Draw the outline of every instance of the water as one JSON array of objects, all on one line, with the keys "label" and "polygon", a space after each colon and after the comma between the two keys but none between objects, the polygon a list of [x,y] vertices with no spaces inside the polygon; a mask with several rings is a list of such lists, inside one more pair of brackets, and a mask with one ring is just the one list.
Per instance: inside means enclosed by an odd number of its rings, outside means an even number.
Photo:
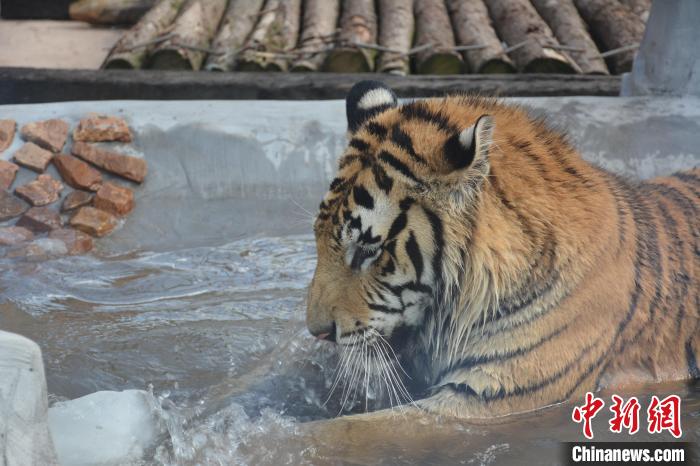
[{"label": "water", "polygon": [[[71,399],[100,390],[149,389],[153,392],[152,403],[161,418],[163,433],[156,448],[148,452],[144,464],[371,464],[560,464],[560,441],[581,439],[579,428],[570,421],[571,406],[558,406],[489,426],[443,420],[409,429],[399,414],[375,445],[317,444],[302,435],[307,421],[332,418],[341,410],[337,394],[325,403],[337,360],[331,344],[314,341],[303,329],[305,289],[315,267],[315,246],[311,235],[278,237],[254,237],[221,245],[155,253],[134,253],[118,256],[93,255],[37,262],[5,259],[1,265],[0,282],[5,300],[0,305],[0,327],[28,336],[38,342],[44,352],[50,401]],[[677,393],[683,396],[685,440],[700,440],[700,388],[681,383],[647,388],[640,398],[644,407],[645,393]],[[621,436],[606,433],[605,419],[597,419],[597,440],[621,440]],[[652,437],[639,433],[634,440]]]}]

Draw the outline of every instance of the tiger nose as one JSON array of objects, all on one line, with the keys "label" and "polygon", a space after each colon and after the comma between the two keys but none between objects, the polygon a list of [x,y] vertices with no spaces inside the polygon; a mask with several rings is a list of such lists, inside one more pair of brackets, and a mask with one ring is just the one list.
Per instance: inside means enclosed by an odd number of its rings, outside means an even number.
[{"label": "tiger nose", "polygon": [[312,335],[321,340],[325,340],[333,342],[337,341],[336,340],[336,325],[334,321],[330,326],[322,328],[318,328],[309,326],[309,331]]}]

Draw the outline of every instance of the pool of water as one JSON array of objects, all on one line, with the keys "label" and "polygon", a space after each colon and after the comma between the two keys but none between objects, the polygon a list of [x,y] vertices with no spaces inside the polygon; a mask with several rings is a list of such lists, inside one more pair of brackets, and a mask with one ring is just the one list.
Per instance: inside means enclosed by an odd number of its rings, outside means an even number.
[{"label": "pool of water", "polygon": [[[315,265],[315,246],[310,232],[312,213],[333,174],[335,159],[344,145],[343,103],[255,103],[256,112],[250,113],[251,103],[200,102],[196,103],[86,103],[3,107],[0,113],[24,121],[59,116],[74,121],[93,110],[126,115],[137,136],[130,150],[147,158],[151,172],[145,185],[136,189],[137,208],[122,228],[100,242],[93,255],[38,261],[0,258],[0,327],[38,341],[43,352],[51,404],[102,390],[149,389],[150,401],[162,426],[162,436],[142,461],[148,465],[193,464],[562,464],[561,441],[582,439],[580,428],[571,421],[571,405],[560,405],[486,426],[441,419],[415,425],[398,414],[393,424],[369,444],[354,444],[351,440],[320,444],[303,435],[306,422],[333,418],[344,411],[362,411],[362,404],[343,403],[343,386],[331,392],[338,357],[332,344],[319,342],[307,334],[304,324],[304,296]],[[698,163],[700,154],[696,141],[700,119],[699,102],[587,99],[534,99],[535,107],[555,114],[556,122],[571,124],[573,138],[588,158],[624,174],[649,176]],[[650,394],[676,393],[683,397],[684,440],[700,442],[700,387],[680,383],[641,388],[636,392],[645,407]],[[595,418],[596,440],[626,440],[607,431],[607,415]],[[674,142],[661,147],[652,136],[662,131]],[[671,437],[638,433],[632,440],[663,440]],[[386,399],[370,399],[370,407],[387,406]]]},{"label": "pool of water", "polygon": [[[148,389],[165,430],[156,448],[148,453],[143,464],[289,464],[345,461],[353,463],[508,464],[559,464],[561,441],[581,439],[579,428],[570,421],[571,406],[558,406],[490,426],[440,421],[406,438],[391,431],[374,446],[346,445],[316,445],[296,435],[305,421],[333,418],[341,412],[341,389],[328,398],[337,360],[333,345],[316,341],[303,330],[305,290],[315,265],[315,246],[310,234],[278,237],[252,237],[217,246],[189,248],[168,252],[66,258],[39,262],[4,260],[0,267],[0,282],[5,299],[0,310],[0,327],[35,339],[44,352],[50,401],[71,399],[100,390]],[[700,387],[682,384],[646,388],[639,396],[644,401],[649,393],[677,393],[683,396],[685,440],[700,441]],[[619,440],[602,422],[596,425],[600,439]],[[652,437],[639,433],[634,440]]]}]

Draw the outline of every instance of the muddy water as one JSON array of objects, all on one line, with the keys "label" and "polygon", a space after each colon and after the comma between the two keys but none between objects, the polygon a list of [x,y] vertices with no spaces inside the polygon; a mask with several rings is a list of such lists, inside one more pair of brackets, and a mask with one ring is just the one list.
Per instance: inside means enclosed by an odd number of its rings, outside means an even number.
[{"label": "muddy water", "polygon": [[[580,439],[579,428],[570,421],[570,406],[558,406],[491,426],[463,424],[439,421],[407,437],[396,431],[386,431],[386,439],[376,438],[376,445],[316,444],[295,435],[304,421],[332,418],[340,412],[339,391],[327,401],[336,361],[332,345],[316,342],[304,332],[303,309],[305,290],[315,263],[315,249],[312,236],[254,237],[216,246],[108,257],[98,255],[56,260],[40,263],[4,260],[0,268],[0,283],[5,298],[0,311],[0,327],[28,336],[41,344],[44,354],[51,401],[75,398],[99,390],[150,389],[163,426],[163,434],[157,447],[148,453],[145,464],[331,464],[348,462],[362,464],[560,464],[560,441]],[[660,394],[674,392],[683,396],[685,440],[700,441],[700,388],[681,384],[653,387],[647,391]],[[619,436],[606,433],[605,419],[596,424],[600,440],[621,440]],[[638,434],[634,440],[650,439],[648,435]],[[639,393],[641,400],[647,400],[647,393]]]}]

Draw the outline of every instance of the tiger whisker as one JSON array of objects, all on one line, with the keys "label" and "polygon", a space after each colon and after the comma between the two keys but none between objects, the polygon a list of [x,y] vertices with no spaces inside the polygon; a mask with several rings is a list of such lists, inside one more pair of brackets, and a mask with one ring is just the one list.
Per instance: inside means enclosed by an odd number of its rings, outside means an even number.
[{"label": "tiger whisker", "polygon": [[[348,378],[351,380],[354,372],[355,366],[355,360],[357,356],[357,348],[355,342],[356,338],[353,336],[353,341],[349,349],[350,349],[348,359],[346,362],[346,370],[343,374],[343,379]],[[348,391],[350,387],[349,384],[345,383],[342,390],[340,400],[341,398],[341,411],[345,403],[346,392]]]},{"label": "tiger whisker", "polygon": [[375,333],[379,340],[385,344],[385,346],[389,348],[393,357],[403,374],[410,379],[412,379],[411,378],[408,373],[404,370],[403,366],[401,365],[398,357],[391,346],[383,335],[375,330],[373,329]]},{"label": "tiger whisker", "polygon": [[369,349],[365,343],[364,349],[365,353],[365,362],[364,360],[365,368],[365,412],[369,411],[368,410],[369,382],[369,375],[370,371],[369,362]]},{"label": "tiger whisker", "polygon": [[398,359],[391,359],[385,347],[387,346],[391,348],[384,338],[376,340],[380,342],[377,347],[387,364],[388,374],[392,379],[394,386],[398,388],[398,390],[404,397],[406,401],[413,403],[413,399],[408,392],[399,374],[396,370],[394,366],[396,364],[400,366]]},{"label": "tiger whisker", "polygon": [[393,412],[394,405],[394,401],[393,403],[391,384],[387,378],[386,364],[383,358],[379,356],[376,358],[378,365],[382,366],[381,367],[379,373],[381,380],[386,388],[387,394],[389,401],[390,408]]},{"label": "tiger whisker", "polygon": [[330,389],[328,397],[323,404],[324,408],[330,400],[335,390],[340,382],[344,377],[346,372],[348,371],[349,364],[349,359],[354,348],[354,346],[343,346],[341,350],[341,355],[338,362],[334,376],[334,380]]},{"label": "tiger whisker", "polygon": [[359,367],[358,362],[361,351],[354,347],[353,348],[353,354],[352,363],[349,365],[352,366],[352,370],[349,381],[345,386],[341,398],[341,412],[345,407],[353,388],[356,388],[354,384]]},{"label": "tiger whisker", "polygon": [[[383,362],[385,370],[383,372],[390,383],[389,386],[395,397],[398,407],[402,406],[401,405],[401,396],[398,394],[401,392],[400,387],[403,385],[401,381],[397,379],[397,375],[393,369],[392,365],[389,360],[383,348],[379,345],[376,346],[378,356],[379,355]],[[399,388],[397,391],[397,385]]]},{"label": "tiger whisker", "polygon": [[309,217],[306,217],[310,219],[315,219],[316,215],[304,207],[294,199],[290,199],[291,202],[305,214]]},{"label": "tiger whisker", "polygon": [[[358,373],[357,382],[355,385],[355,390],[353,393],[353,398],[352,403],[354,403],[356,399],[355,394],[359,394],[361,397],[362,391],[362,380],[365,379],[365,406],[366,406],[367,402],[367,395],[366,380],[368,367],[367,363],[368,351],[368,343],[365,337],[362,342],[362,350],[361,357],[360,361],[361,365],[360,371]],[[365,407],[365,411],[368,409]]]},{"label": "tiger whisker", "polygon": [[403,396],[403,402],[400,403],[401,408],[405,402],[413,403],[413,400],[409,392],[408,392],[399,375],[396,371],[393,364],[389,364],[389,370],[392,377],[395,385],[398,389],[399,394]]},{"label": "tiger whisker", "polygon": [[354,405],[358,388],[357,379],[361,377],[361,373],[363,354],[363,343],[362,341],[358,344],[357,353],[353,363],[354,367],[350,381],[348,385],[348,390],[346,399],[343,402],[343,406],[348,406],[350,407],[345,409],[351,409]]},{"label": "tiger whisker", "polygon": [[327,405],[340,385],[343,385],[339,398],[340,406],[338,415],[347,410],[351,410],[361,398],[364,389],[364,410],[369,411],[370,398],[381,398],[385,395],[392,413],[396,407],[402,414],[405,410],[405,404],[416,404],[404,383],[403,377],[410,377],[403,367],[396,353],[387,340],[380,332],[370,327],[359,333],[353,334],[350,340],[341,345],[341,352],[329,391],[328,396],[322,406]]},{"label": "tiger whisker", "polygon": [[388,368],[388,364],[380,352],[377,352],[379,361],[381,362],[382,368],[381,374],[382,372],[383,379],[387,388],[387,394],[389,398],[390,407],[392,411],[396,403],[397,407],[400,403],[400,399],[394,387],[394,382],[389,373]]}]

